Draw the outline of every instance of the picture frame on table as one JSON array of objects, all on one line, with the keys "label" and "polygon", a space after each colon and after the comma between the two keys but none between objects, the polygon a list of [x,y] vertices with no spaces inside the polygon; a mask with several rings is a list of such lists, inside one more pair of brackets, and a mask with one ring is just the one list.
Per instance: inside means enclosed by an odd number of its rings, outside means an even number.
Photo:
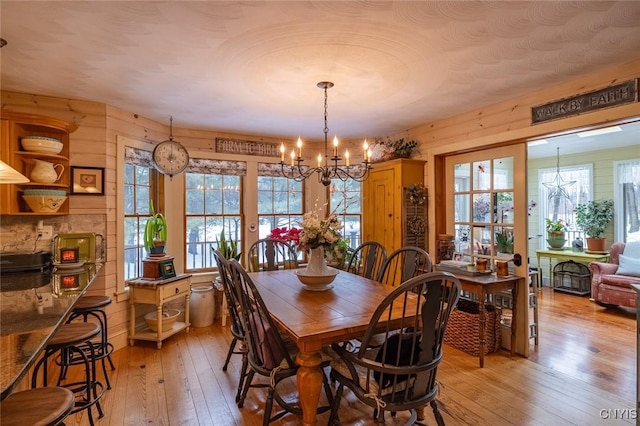
[{"label": "picture frame on table", "polygon": [[453,260],[456,261],[463,261],[463,253],[459,252],[454,252],[453,255]]},{"label": "picture frame on table", "polygon": [[71,166],[71,176],[70,195],[104,195],[104,175],[105,169],[98,167],[91,167]]},{"label": "picture frame on table", "polygon": [[176,273],[174,265],[173,259],[168,259],[170,260],[166,260],[159,262],[159,268],[161,279],[166,279],[176,277]]}]

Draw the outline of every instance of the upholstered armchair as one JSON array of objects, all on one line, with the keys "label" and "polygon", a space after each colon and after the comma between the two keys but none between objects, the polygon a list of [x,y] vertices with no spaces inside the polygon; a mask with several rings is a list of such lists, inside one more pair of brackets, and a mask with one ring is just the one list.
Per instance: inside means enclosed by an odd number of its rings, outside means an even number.
[{"label": "upholstered armchair", "polygon": [[[591,297],[597,303],[606,306],[620,306],[636,308],[636,293],[631,287],[631,283],[640,283],[640,271],[635,271],[635,265],[640,263],[640,258],[636,258],[635,253],[627,255],[624,254],[625,250],[625,243],[617,242],[610,247],[610,259],[608,263],[600,262],[590,262],[589,267],[592,274]],[[621,265],[621,254],[624,265]]]}]

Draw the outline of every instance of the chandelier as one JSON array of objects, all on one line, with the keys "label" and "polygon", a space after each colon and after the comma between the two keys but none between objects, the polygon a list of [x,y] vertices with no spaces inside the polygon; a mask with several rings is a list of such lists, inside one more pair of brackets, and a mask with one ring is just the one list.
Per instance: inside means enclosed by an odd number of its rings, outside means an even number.
[{"label": "chandelier", "polygon": [[331,82],[326,81],[317,83],[317,87],[324,90],[324,165],[323,163],[322,154],[318,154],[316,167],[307,167],[303,166],[302,149],[302,139],[299,137],[296,144],[297,150],[297,155],[295,148],[291,152],[289,165],[285,164],[285,147],[283,142],[280,147],[281,157],[281,170],[284,177],[300,182],[310,177],[315,173],[318,175],[318,181],[325,186],[330,186],[332,178],[338,178],[343,181],[350,179],[360,182],[364,181],[368,176],[371,166],[371,153],[366,138],[363,145],[363,157],[362,166],[350,166],[350,155],[347,149],[344,153],[344,164],[338,164],[343,159],[338,154],[338,148],[339,142],[336,136],[333,140],[332,157],[329,156],[327,112],[327,90],[335,85]]},{"label": "chandelier", "polygon": [[558,220],[560,215],[565,216],[568,214],[569,208],[567,205],[571,202],[571,197],[568,188],[574,185],[577,181],[564,181],[560,172],[560,161],[559,146],[557,149],[556,174],[552,181],[548,182],[541,182],[548,189],[549,213],[554,221]]}]

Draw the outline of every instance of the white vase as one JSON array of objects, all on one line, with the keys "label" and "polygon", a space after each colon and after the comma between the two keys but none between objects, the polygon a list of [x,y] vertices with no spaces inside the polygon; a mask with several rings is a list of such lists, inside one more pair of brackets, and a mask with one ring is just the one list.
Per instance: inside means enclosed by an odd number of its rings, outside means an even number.
[{"label": "white vase", "polygon": [[319,247],[310,249],[310,253],[308,263],[306,269],[306,275],[310,275],[321,276],[329,275],[331,271],[328,267],[324,255],[324,246]]}]

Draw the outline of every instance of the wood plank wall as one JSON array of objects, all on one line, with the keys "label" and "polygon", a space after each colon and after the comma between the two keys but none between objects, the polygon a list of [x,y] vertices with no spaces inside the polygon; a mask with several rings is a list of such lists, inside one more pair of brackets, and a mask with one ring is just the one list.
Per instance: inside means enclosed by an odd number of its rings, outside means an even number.
[{"label": "wood plank wall", "polygon": [[[435,174],[441,170],[440,156],[521,141],[526,138],[640,116],[640,103],[628,105],[534,126],[530,126],[530,107],[568,96],[607,86],[617,82],[640,77],[640,59],[626,64],[567,79],[567,81],[526,95],[516,96],[510,100],[408,130],[396,136],[417,138],[421,143],[419,159],[427,160],[424,179],[429,189],[429,247],[435,247],[435,237],[444,226],[442,211],[436,211],[438,193]],[[121,135],[140,140],[161,141],[168,137],[168,125],[148,119],[138,114],[100,103],[11,92],[1,92],[2,110],[44,115],[74,122],[78,125],[78,130],[71,134],[71,164],[98,167],[105,167],[106,197],[70,197],[70,215],[93,214],[106,214],[107,261],[104,271],[91,291],[113,296],[116,290],[116,270],[121,267],[115,263],[116,231],[116,149],[116,136]],[[280,139],[175,128],[173,135],[193,151],[214,152],[213,142],[216,137],[235,137],[280,142]],[[112,304],[109,309],[110,335],[117,348],[126,344],[127,316],[126,302]],[[347,141],[347,145],[355,149],[361,141]],[[312,154],[311,148],[306,154]]]}]

